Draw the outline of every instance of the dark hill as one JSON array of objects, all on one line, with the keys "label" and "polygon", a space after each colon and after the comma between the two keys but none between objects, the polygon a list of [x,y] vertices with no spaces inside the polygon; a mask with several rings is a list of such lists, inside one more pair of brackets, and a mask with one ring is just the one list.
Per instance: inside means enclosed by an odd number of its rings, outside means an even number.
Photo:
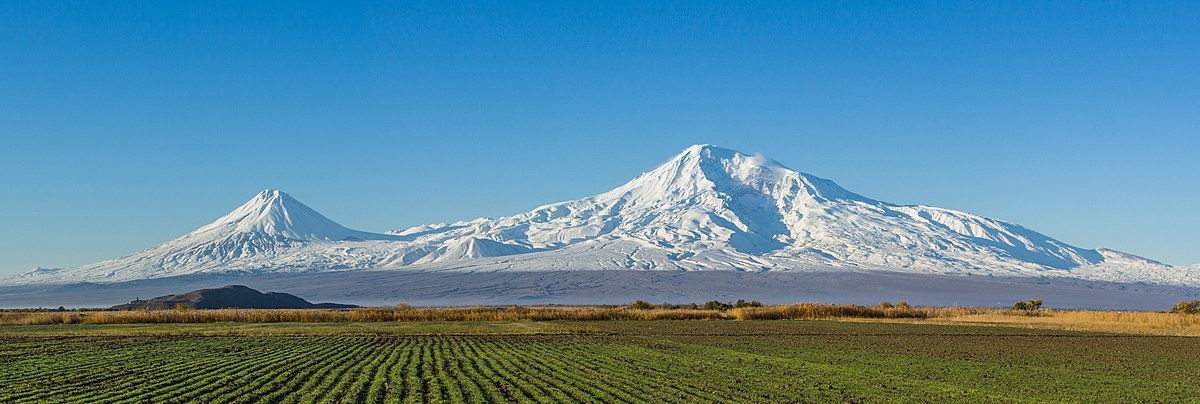
[{"label": "dark hill", "polygon": [[230,285],[219,288],[211,289],[202,289],[185,293],[158,297],[148,300],[136,300],[126,304],[113,306],[114,309],[172,309],[181,304],[189,308],[202,309],[217,309],[228,308],[251,309],[300,309],[323,308],[353,308],[359,306],[330,303],[311,303],[299,297],[286,293],[272,292],[262,293],[254,289],[240,285]]}]

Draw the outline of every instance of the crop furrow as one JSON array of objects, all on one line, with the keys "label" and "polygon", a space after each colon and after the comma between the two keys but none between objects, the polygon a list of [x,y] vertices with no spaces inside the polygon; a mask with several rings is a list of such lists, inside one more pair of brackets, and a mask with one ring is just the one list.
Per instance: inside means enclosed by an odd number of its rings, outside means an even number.
[{"label": "crop furrow", "polygon": [[[538,342],[540,343],[526,343],[529,349],[527,353],[533,358],[567,376],[574,382],[587,389],[597,398],[607,401],[615,399],[621,401],[636,401],[637,396],[624,390],[620,387],[636,380],[625,381],[625,383],[607,383],[598,381],[594,378],[584,377],[580,374],[588,374],[578,364],[583,362],[585,357],[568,356],[558,349],[563,347],[559,344]],[[571,361],[563,360],[564,357],[577,360]]]},{"label": "crop furrow", "polygon": [[[743,401],[751,399],[738,392],[724,390],[720,394],[714,389],[703,389],[691,386],[686,383],[686,378],[666,369],[697,369],[702,365],[707,368],[720,369],[726,367],[720,363],[701,362],[684,358],[669,357],[659,352],[631,352],[627,350],[621,350],[616,347],[605,347],[605,353],[589,353],[589,357],[598,358],[604,368],[631,369],[642,373],[642,377],[652,379],[670,382],[661,383],[661,390],[652,395],[662,399],[694,401]],[[628,361],[623,364],[616,360],[616,354]]]},{"label": "crop furrow", "polygon": [[300,358],[308,358],[323,349],[325,338],[312,341],[294,341],[285,339],[277,340],[274,344],[290,343],[288,349],[278,349],[287,353],[280,355],[272,355],[264,357],[258,356],[246,361],[246,365],[241,368],[219,373],[215,372],[207,378],[197,379],[189,383],[187,393],[177,397],[182,400],[190,400],[210,393],[226,387],[228,383],[218,383],[218,380],[226,380],[230,378],[247,378],[244,383],[251,386],[257,387],[267,382],[274,374],[279,372],[288,365],[295,366]]},{"label": "crop furrow", "polygon": [[442,397],[443,401],[458,403],[465,402],[464,391],[459,384],[459,380],[451,377],[450,370],[454,367],[445,356],[443,347],[447,342],[445,337],[437,337],[432,347],[432,355],[435,372],[435,375],[442,387],[443,396]]},{"label": "crop furrow", "polygon": [[381,353],[390,345],[390,339],[376,337],[362,343],[368,348],[355,363],[356,366],[346,369],[337,379],[332,381],[330,389],[319,401],[328,402],[343,401],[344,398],[350,398],[352,402],[363,402],[359,395],[365,395],[365,389],[369,382],[369,378],[375,374],[387,356]]},{"label": "crop furrow", "polygon": [[281,400],[285,402],[313,402],[327,387],[331,378],[356,362],[355,358],[359,357],[363,352],[370,349],[360,344],[356,344],[354,339],[344,338],[339,338],[333,344],[349,348],[335,354],[336,356],[324,357],[323,366],[307,376],[304,384],[292,391]]},{"label": "crop furrow", "polygon": [[548,386],[556,388],[571,396],[572,401],[597,401],[608,395],[593,387],[584,379],[568,372],[560,366],[550,362],[547,358],[532,354],[526,349],[532,344],[540,344],[540,342],[522,341],[519,345],[508,341],[499,340],[496,345],[498,349],[510,356],[512,360],[519,363],[525,369],[533,370],[532,374],[541,376]]},{"label": "crop furrow", "polygon": [[353,347],[342,345],[331,344],[321,346],[303,358],[287,363],[265,378],[257,382],[251,394],[256,396],[256,401],[263,402],[278,402],[282,397],[295,391],[297,385],[308,380],[308,376],[317,370],[331,358],[335,358]]},{"label": "crop furrow", "polygon": [[[199,359],[180,360],[180,358],[172,358],[174,364],[153,369],[155,375],[162,375],[155,382],[143,385],[131,390],[123,388],[113,389],[115,391],[123,391],[123,394],[112,396],[102,396],[97,399],[118,401],[127,399],[138,400],[160,398],[168,394],[179,394],[175,391],[187,391],[186,387],[193,385],[206,385],[197,380],[195,369],[205,369],[204,374],[210,375],[204,379],[219,375],[221,378],[236,380],[249,371],[259,362],[286,358],[294,352],[295,348],[271,350],[264,356],[256,356],[251,359],[245,359],[239,356],[201,355]],[[205,340],[204,343],[225,343],[211,347],[210,351],[218,347],[224,348],[237,341],[222,341]],[[247,349],[238,352],[257,352],[270,346],[266,344]],[[159,388],[165,387],[168,389],[164,391]]]},{"label": "crop furrow", "polygon": [[149,374],[157,374],[164,366],[171,368],[187,366],[189,363],[171,363],[172,354],[180,351],[187,352],[196,348],[181,344],[179,340],[172,343],[153,345],[154,349],[139,350],[136,363],[130,364],[122,364],[117,367],[107,367],[111,361],[98,361],[98,366],[104,366],[107,371],[96,377],[97,369],[91,369],[83,376],[71,383],[57,383],[55,390],[62,392],[69,392],[71,399],[86,402],[94,402],[103,401],[109,396],[126,393],[128,387],[140,382],[147,382]]},{"label": "crop furrow", "polygon": [[620,385],[637,390],[635,396],[646,398],[655,397],[660,399],[683,400],[712,400],[711,392],[694,389],[687,389],[680,387],[680,383],[658,383],[654,385],[648,385],[643,382],[649,379],[657,380],[674,379],[676,375],[658,370],[652,366],[661,366],[661,364],[640,362],[634,357],[623,362],[614,357],[614,351],[609,347],[590,346],[586,348],[578,346],[568,346],[560,349],[571,352],[573,356],[587,358],[594,363],[594,369],[603,369],[604,374],[609,374],[621,379]]},{"label": "crop furrow", "polygon": [[521,394],[519,389],[497,376],[483,360],[478,351],[474,349],[474,340],[470,338],[464,338],[455,346],[457,355],[463,360],[464,370],[470,379],[475,381],[486,393],[486,400],[492,402],[516,402],[519,398],[514,394]]},{"label": "crop furrow", "polygon": [[392,344],[382,366],[378,367],[375,373],[371,376],[367,382],[369,383],[364,396],[355,397],[355,402],[366,403],[378,403],[383,401],[390,382],[390,377],[394,369],[400,362],[398,359],[401,353],[409,348],[411,341],[406,339],[402,340],[392,339]]},{"label": "crop furrow", "polygon": [[532,375],[524,371],[527,365],[513,358],[510,352],[496,349],[496,344],[490,341],[476,343],[475,348],[480,352],[480,356],[486,359],[490,365],[489,368],[496,372],[502,379],[518,384],[518,391],[536,401],[554,401],[561,402],[574,400],[560,389],[556,387],[555,383],[539,378],[536,373]]},{"label": "crop furrow", "polygon": [[450,365],[450,369],[458,383],[459,388],[464,391],[469,401],[480,402],[489,401],[494,402],[503,400],[503,395],[496,391],[489,390],[490,383],[477,373],[470,371],[471,359],[462,348],[464,341],[463,337],[455,337],[448,340],[443,349]]},{"label": "crop furrow", "polygon": [[[45,379],[47,374],[56,375],[77,375],[82,374],[104,364],[144,358],[153,353],[160,352],[173,343],[164,343],[161,348],[157,345],[151,346],[135,346],[116,348],[99,348],[86,345],[72,346],[64,355],[40,356],[42,354],[30,355],[41,361],[37,364],[24,363],[14,367],[20,370],[26,371],[26,376],[22,377],[4,379],[8,383],[25,383],[30,380]],[[64,386],[62,381],[49,381],[47,385],[56,386]],[[90,382],[87,375],[76,377],[84,382]],[[27,372],[30,367],[36,367],[42,372]],[[113,353],[111,349],[122,349],[117,353]],[[72,363],[64,367],[63,363]],[[47,364],[48,359],[51,363]]]}]

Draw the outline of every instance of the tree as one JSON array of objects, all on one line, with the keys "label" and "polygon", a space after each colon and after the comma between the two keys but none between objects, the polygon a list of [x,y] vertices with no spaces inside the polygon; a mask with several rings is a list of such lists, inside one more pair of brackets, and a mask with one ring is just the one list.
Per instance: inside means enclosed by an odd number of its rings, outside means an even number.
[{"label": "tree", "polygon": [[1018,302],[1013,305],[1013,310],[1039,310],[1043,303],[1043,301],[1039,299],[1033,299],[1021,302]]},{"label": "tree", "polygon": [[639,310],[649,310],[653,308],[653,305],[645,301],[641,300],[637,300],[628,306],[630,309]]},{"label": "tree", "polygon": [[739,299],[734,303],[732,307],[734,308],[757,307],[761,307],[764,305],[758,301],[747,301],[743,299]]},{"label": "tree", "polygon": [[703,303],[702,308],[706,310],[711,310],[724,311],[729,309],[733,307],[731,304],[714,300]]},{"label": "tree", "polygon": [[1200,314],[1200,300],[1196,300],[1188,301],[1184,300],[1177,303],[1168,311],[1169,313],[1190,314]]}]

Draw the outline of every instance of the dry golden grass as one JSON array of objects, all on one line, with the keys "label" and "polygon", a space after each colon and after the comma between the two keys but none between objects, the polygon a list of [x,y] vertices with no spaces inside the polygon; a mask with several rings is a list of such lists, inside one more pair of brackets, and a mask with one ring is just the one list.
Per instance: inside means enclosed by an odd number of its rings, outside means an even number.
[{"label": "dry golden grass", "polygon": [[821,319],[854,318],[867,319],[919,319],[950,318],[977,315],[997,315],[1022,317],[1041,316],[1045,311],[1015,310],[987,308],[953,307],[911,307],[906,304],[894,305],[885,302],[874,306],[810,303],[757,307],[736,308],[729,311],[730,316],[740,320]]},{"label": "dry golden grass", "polygon": [[1188,336],[1200,336],[1200,315],[1156,312],[1099,311],[1087,310],[1017,310],[990,308],[941,307],[896,307],[889,305],[865,306],[804,303],[800,304],[735,309],[728,311],[731,317],[742,320],[793,319],[857,319],[945,324],[982,325],[1079,331]]},{"label": "dry golden grass", "polygon": [[0,312],[0,325],[96,324],[193,323],[228,322],[263,323],[286,322],[312,323],[351,322],[433,321],[513,321],[524,320],[539,321],[562,320],[586,321],[601,320],[671,320],[732,318],[742,320],[859,318],[884,318],[888,319],[956,317],[975,314],[1006,313],[1035,314],[1039,312],[1016,312],[994,309],[914,307],[885,304],[870,306],[805,303],[792,305],[735,308],[727,311],[691,308],[664,308],[634,309],[627,307],[533,307],[528,306],[419,308],[403,306],[392,308],[364,308],[344,310],[290,309],[155,310],[107,311],[28,312]]},{"label": "dry golden grass", "polygon": [[1200,336],[1200,315],[1172,313],[1074,310],[1039,310],[1037,316],[1016,316],[1010,314],[1011,310],[995,310],[988,312],[956,316],[932,318],[928,322],[948,324],[984,325],[1081,331],[1144,334],[1188,336]]},{"label": "dry golden grass", "polygon": [[55,312],[12,312],[0,313],[0,325],[99,324],[194,323],[229,322],[262,323],[289,322],[310,323],[355,322],[430,321],[508,321],[529,320],[533,321],[566,320],[586,321],[599,320],[719,319],[726,316],[720,311],[692,309],[662,309],[636,310],[623,307],[536,307],[512,306],[508,307],[392,308],[365,308],[345,310],[296,309],[254,309],[87,311]]},{"label": "dry golden grass", "polygon": [[343,310],[299,309],[145,310],[121,311],[11,312],[0,312],[0,325],[104,324],[209,323],[220,322],[261,323],[366,323],[379,322],[528,321],[665,320],[726,319],[749,320],[786,320],[831,319],[914,322],[944,324],[983,325],[1102,332],[1200,336],[1200,315],[1151,312],[1085,311],[1063,310],[1016,310],[989,308],[940,307],[914,307],[886,304],[872,306],[802,303],[789,305],[735,308],[726,311],[686,308],[668,308],[634,309],[627,307],[531,307],[526,306],[421,308],[403,306],[394,308],[364,308]]}]

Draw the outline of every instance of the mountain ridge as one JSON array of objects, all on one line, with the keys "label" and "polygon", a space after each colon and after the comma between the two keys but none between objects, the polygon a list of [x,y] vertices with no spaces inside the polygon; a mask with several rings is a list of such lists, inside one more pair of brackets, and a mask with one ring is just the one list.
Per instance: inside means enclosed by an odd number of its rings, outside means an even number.
[{"label": "mountain ridge", "polygon": [[360,270],[445,270],[468,271],[625,269],[636,270],[736,270],[740,271],[899,270],[921,273],[1041,277],[1048,276],[1174,284],[1196,284],[1198,268],[1170,266],[1114,250],[1078,248],[1019,225],[951,209],[919,205],[901,205],[875,200],[845,189],[830,180],[793,170],[770,158],[707,145],[692,145],[658,166],[613,189],[593,196],[540,206],[528,212],[498,218],[416,226],[380,234],[347,229],[280,191],[267,190],[213,223],[157,247],[119,259],[62,270],[41,269],[9,278],[10,282],[116,281],[201,273],[253,273]]}]

